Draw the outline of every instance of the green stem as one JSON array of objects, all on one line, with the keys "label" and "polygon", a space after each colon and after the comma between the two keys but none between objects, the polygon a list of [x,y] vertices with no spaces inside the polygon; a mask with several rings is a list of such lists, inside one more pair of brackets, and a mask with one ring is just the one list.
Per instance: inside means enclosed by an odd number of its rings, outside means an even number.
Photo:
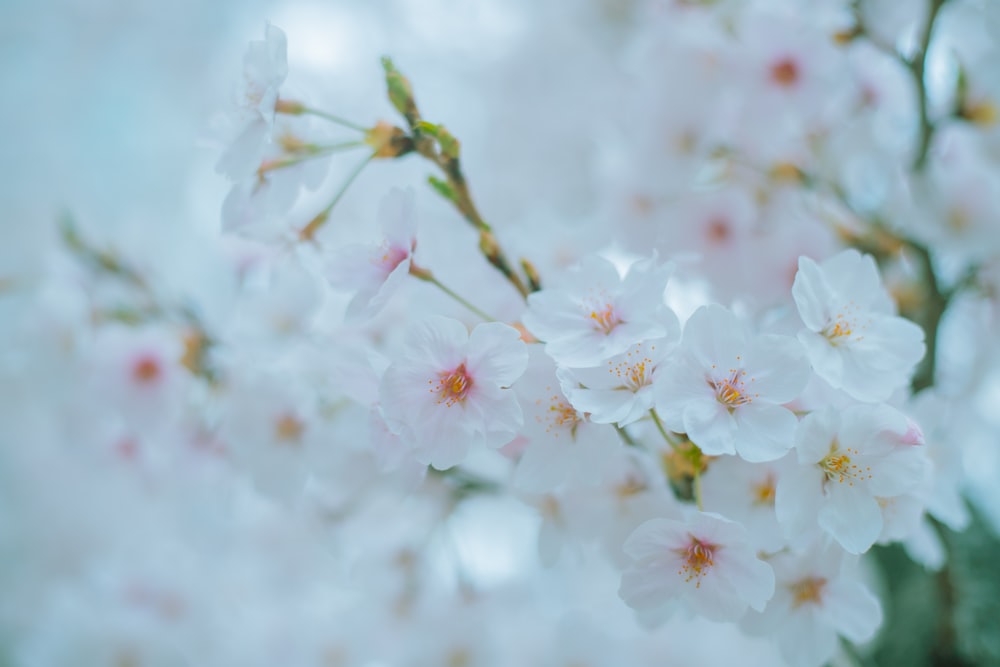
[{"label": "green stem", "polygon": [[361,172],[372,160],[376,154],[372,153],[356,166],[349,175],[347,179],[338,191],[330,203],[307,224],[299,233],[300,240],[305,241],[313,241],[316,233],[327,221],[330,213],[346,192],[350,185],[354,182]]},{"label": "green stem", "polygon": [[701,460],[700,451],[696,458],[693,477],[693,488],[696,504],[699,511],[704,511],[702,496],[701,473]]},{"label": "green stem", "polygon": [[912,243],[909,247],[916,255],[925,279],[927,298],[919,321],[925,332],[926,352],[911,381],[911,391],[916,393],[933,385],[935,381],[936,365],[937,337],[941,319],[949,303],[950,293],[942,292],[933,264],[929,249],[922,244]]},{"label": "green stem", "polygon": [[354,168],[346,180],[327,207],[321,213],[328,215],[344,195],[350,186],[374,157],[374,153],[368,156]]},{"label": "green stem", "polygon": [[676,452],[680,452],[679,446],[673,438],[669,434],[665,428],[654,407],[650,410],[650,414],[657,428],[664,439],[671,448]]},{"label": "green stem", "polygon": [[920,38],[918,51],[910,61],[904,61],[912,74],[916,85],[919,104],[920,135],[918,146],[913,165],[914,171],[921,172],[926,163],[935,127],[930,121],[928,109],[928,99],[926,87],[926,71],[928,60],[929,45],[937,15],[946,0],[930,0],[929,10],[927,20]]},{"label": "green stem", "polygon": [[410,274],[422,281],[432,284],[454,300],[481,318],[488,322],[495,322],[500,321],[486,313],[445,285],[436,278],[430,270],[411,265]]},{"label": "green stem", "polygon": [[351,149],[364,146],[366,144],[361,141],[354,141],[324,146],[318,146],[309,148],[305,154],[292,157],[282,160],[278,160],[266,165],[261,168],[261,172],[268,172],[291,167],[309,160],[325,157],[339,152],[343,152]]},{"label": "green stem", "polygon": [[315,116],[353,130],[362,132],[367,134],[369,129],[340,117],[321,110],[306,107],[302,109],[301,113]]},{"label": "green stem", "polygon": [[614,424],[614,428],[615,428],[619,436],[626,445],[633,447],[638,447],[638,443],[632,437],[625,429],[617,424]]}]

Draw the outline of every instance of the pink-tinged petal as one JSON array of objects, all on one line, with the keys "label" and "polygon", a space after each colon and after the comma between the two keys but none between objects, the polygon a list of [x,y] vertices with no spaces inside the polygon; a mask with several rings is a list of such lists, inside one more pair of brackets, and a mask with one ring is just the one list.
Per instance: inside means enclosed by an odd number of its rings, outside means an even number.
[{"label": "pink-tinged petal", "polygon": [[893,497],[912,491],[921,485],[928,477],[931,472],[931,465],[921,449],[902,449],[888,455],[874,466],[872,477],[868,482],[869,494],[880,497]]},{"label": "pink-tinged petal", "polygon": [[772,335],[761,335],[752,341],[745,358],[745,367],[753,378],[752,389],[763,400],[774,403],[787,403],[797,398],[804,389],[810,377],[811,369],[803,347],[797,339],[788,336]]},{"label": "pink-tinged petal", "polygon": [[[368,317],[372,317],[379,312],[396,292],[406,279],[410,268],[411,260],[407,258],[396,266],[367,302],[364,312]],[[351,308],[349,306],[347,316],[351,317]]]},{"label": "pink-tinged petal", "polygon": [[872,638],[882,622],[882,612],[878,599],[862,585],[857,582],[839,578],[829,582],[824,593],[822,603],[825,621],[851,642],[865,642]]},{"label": "pink-tinged petal", "polygon": [[740,359],[747,351],[747,338],[743,324],[739,320],[730,310],[716,304],[710,304],[695,311],[685,325],[682,345],[690,351],[701,367],[707,370],[715,366],[724,370],[729,367],[740,367]]},{"label": "pink-tinged petal", "polygon": [[502,387],[509,387],[524,373],[528,359],[527,347],[520,337],[520,333],[512,327],[501,323],[483,323],[474,328],[469,338],[467,366],[476,381]]},{"label": "pink-tinged petal", "polygon": [[815,332],[821,331],[828,323],[830,315],[827,304],[834,300],[835,296],[827,285],[820,268],[815,261],[804,256],[799,258],[798,269],[792,287],[792,294],[801,319],[808,329]]},{"label": "pink-tinged petal", "polygon": [[440,316],[432,316],[415,324],[408,333],[407,340],[408,347],[405,360],[419,360],[420,363],[441,371],[449,371],[465,361],[469,337],[466,327],[460,321]]},{"label": "pink-tinged petal", "polygon": [[781,458],[791,449],[798,420],[792,412],[780,406],[765,404],[748,404],[736,410],[737,431],[735,436],[737,453],[746,460],[752,462],[772,461]]},{"label": "pink-tinged petal", "polygon": [[735,439],[737,431],[737,422],[724,406],[713,399],[687,402],[683,415],[683,430],[692,442],[696,444],[704,453],[711,456],[736,453],[735,444]]},{"label": "pink-tinged petal", "polygon": [[833,537],[848,553],[857,554],[864,553],[872,546],[882,530],[882,517],[877,501],[863,485],[851,485],[847,482],[828,482],[828,498],[818,515],[819,525]]},{"label": "pink-tinged petal", "polygon": [[844,445],[859,449],[868,457],[885,456],[896,450],[900,446],[899,441],[908,428],[908,417],[900,411],[888,405],[881,404],[877,405],[858,405],[843,411],[841,419],[840,438]]}]

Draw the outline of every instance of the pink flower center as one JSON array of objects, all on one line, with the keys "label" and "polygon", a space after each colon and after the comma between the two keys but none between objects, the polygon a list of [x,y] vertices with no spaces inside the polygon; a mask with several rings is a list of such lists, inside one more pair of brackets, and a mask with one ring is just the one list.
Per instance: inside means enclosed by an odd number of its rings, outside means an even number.
[{"label": "pink flower center", "polygon": [[457,403],[463,402],[473,387],[473,378],[469,375],[464,362],[452,371],[446,371],[439,374],[436,386],[432,391],[438,394],[438,404],[443,404],[449,407]]},{"label": "pink flower center", "polygon": [[678,573],[687,582],[696,581],[696,587],[700,587],[701,579],[706,576],[713,566],[715,553],[719,546],[699,539],[689,534],[690,542],[687,547],[674,549],[674,552],[686,558]]},{"label": "pink flower center", "polygon": [[794,86],[799,80],[801,75],[799,66],[793,58],[786,56],[774,62],[771,66],[770,71],[771,79],[780,86],[787,88]]},{"label": "pink flower center", "polygon": [[387,276],[390,273],[409,256],[409,251],[404,247],[390,245],[386,242],[379,248],[380,254],[376,253],[372,261],[376,264],[384,271]]},{"label": "pink flower center", "polygon": [[723,218],[713,218],[708,224],[706,230],[707,241],[714,245],[721,245],[725,243],[730,239],[732,232],[728,221]]},{"label": "pink flower center", "polygon": [[132,376],[139,384],[150,384],[156,381],[162,375],[162,370],[158,359],[150,355],[144,355],[137,359],[133,365],[132,370]]}]

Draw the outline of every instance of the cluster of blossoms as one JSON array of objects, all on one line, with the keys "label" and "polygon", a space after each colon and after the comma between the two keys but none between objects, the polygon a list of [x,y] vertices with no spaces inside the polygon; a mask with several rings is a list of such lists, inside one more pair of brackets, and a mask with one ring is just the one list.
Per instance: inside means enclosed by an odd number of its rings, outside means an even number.
[{"label": "cluster of blossoms", "polygon": [[[619,143],[600,162],[608,171],[606,197],[570,231],[512,213],[512,227],[494,230],[473,202],[458,139],[421,116],[410,82],[386,59],[389,99],[406,124],[356,125],[285,94],[287,36],[273,24],[249,47],[234,107],[219,123],[226,145],[216,167],[232,184],[222,208],[230,290],[189,305],[113,252],[94,247],[68,223],[62,237],[71,254],[21,313],[9,341],[33,341],[30,358],[0,357],[8,414],[0,438],[37,440],[33,448],[0,448],[0,504],[50,524],[16,520],[0,538],[0,555],[15,563],[0,621],[13,637],[12,665],[258,664],[392,666],[731,664],[818,666],[865,649],[883,623],[877,576],[866,553],[895,542],[926,569],[941,569],[948,557],[938,529],[967,527],[962,446],[951,426],[988,376],[974,358],[949,377],[941,317],[969,290],[970,317],[986,333],[1000,310],[987,284],[1000,260],[990,183],[976,189],[954,172],[989,164],[1000,95],[980,60],[965,62],[953,114],[928,122],[928,100],[898,99],[906,67],[923,69],[940,1],[929,15],[830,1],[807,20],[791,1],[744,3],[639,3],[633,45],[622,61],[656,61],[622,97]],[[427,193],[378,185],[352,221],[338,205],[364,166],[408,156],[425,158],[436,170]],[[31,488],[43,473],[47,483],[87,497],[92,510],[76,515]],[[365,158],[331,194],[322,190],[334,154],[363,149]],[[34,372],[59,378],[43,406],[10,390]],[[561,206],[586,195],[563,183],[538,196],[555,218],[570,219]],[[874,139],[892,118],[908,114],[916,137]],[[530,531],[531,557],[521,561],[507,543],[520,525]],[[919,52],[898,54],[891,45],[926,24]],[[998,12],[955,2],[955,24],[985,13],[1000,24]],[[990,426],[972,411],[960,420],[972,431]],[[241,641],[222,641],[232,623],[241,626]],[[18,615],[17,603],[33,598],[32,615]]]}]

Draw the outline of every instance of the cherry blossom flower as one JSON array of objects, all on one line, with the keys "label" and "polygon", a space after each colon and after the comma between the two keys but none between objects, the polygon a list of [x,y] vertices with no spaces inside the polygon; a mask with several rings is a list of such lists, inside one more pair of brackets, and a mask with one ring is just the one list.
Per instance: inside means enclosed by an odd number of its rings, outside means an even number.
[{"label": "cherry blossom flower", "polygon": [[599,366],[591,368],[575,369],[561,368],[557,374],[563,391],[574,408],[583,413],[588,413],[591,421],[602,424],[615,423],[623,426],[637,421],[651,409],[654,401],[653,386],[661,364],[675,341],[662,338],[638,343],[622,354],[615,355]]},{"label": "cherry blossom flower", "polygon": [[326,262],[328,279],[336,287],[355,290],[355,295],[349,304],[346,313],[348,318],[372,317],[381,309],[403,281],[410,270],[413,252],[416,246],[416,226],[413,210],[414,196],[412,190],[403,191],[394,188],[383,198],[379,208],[378,223],[384,238],[376,245],[364,245],[354,244],[340,247],[331,253]]},{"label": "cherry blossom flower", "polygon": [[828,662],[836,652],[838,635],[856,643],[871,640],[882,621],[882,614],[878,599],[853,575],[853,566],[858,559],[845,556],[843,551],[834,547],[817,545],[802,554],[784,553],[770,560],[776,576],[775,594],[762,613],[750,613],[741,625],[752,633],[775,637],[784,656],[794,667],[818,667]]},{"label": "cherry blossom flower", "polygon": [[623,280],[610,261],[595,255],[585,256],[566,276],[566,287],[546,289],[532,294],[528,300],[529,307],[523,317],[524,326],[534,335],[546,343],[546,352],[561,365],[580,368],[594,366],[644,340],[663,337],[678,328],[676,317],[665,304],[663,293],[673,268],[671,264],[658,264],[656,254],[633,264]]},{"label": "cherry blossom flower", "polygon": [[683,432],[708,455],[737,454],[749,461],[764,461],[777,459],[790,449],[797,421],[794,414],[782,405],[796,398],[808,381],[809,369],[799,345],[793,338],[776,335],[750,336],[733,313],[718,305],[700,307],[686,323],[679,351],[663,370],[656,386],[656,409],[666,426],[677,432]]},{"label": "cherry blossom flower", "polygon": [[702,497],[706,511],[716,512],[746,526],[752,543],[759,549],[771,553],[779,551],[786,543],[782,529],[778,523],[775,511],[775,497],[778,480],[792,462],[788,461],[792,453],[779,460],[765,463],[749,463],[737,457],[727,456],[712,460],[702,479]]},{"label": "cherry blossom flower", "polygon": [[510,387],[523,372],[527,363],[527,352],[517,330],[501,323],[482,323],[470,333],[457,320],[435,316],[418,324],[410,331],[400,357],[385,370],[379,390],[382,412],[389,427],[413,447],[417,459],[441,470],[461,463],[472,446],[500,447],[514,439],[523,422],[522,411]]},{"label": "cherry blossom flower", "polygon": [[843,390],[858,400],[873,402],[885,400],[897,389],[906,383],[915,365],[924,356],[923,330],[916,324],[895,315],[893,303],[882,285],[873,257],[849,248],[819,264],[806,257],[801,257],[792,290],[798,311],[806,327],[797,335],[805,347],[815,372],[834,387]]},{"label": "cherry blossom flower", "polygon": [[708,619],[722,621],[737,620],[744,615],[749,606],[761,612],[774,592],[774,574],[770,566],[757,558],[743,526],[713,513],[693,513],[684,521],[656,518],[641,524],[628,538],[622,548],[635,561],[623,574],[619,594],[626,603],[654,622],[677,606],[685,607]]},{"label": "cherry blossom flower", "polygon": [[252,175],[257,168],[266,145],[270,139],[270,131],[274,121],[279,88],[287,76],[287,41],[284,32],[268,22],[265,29],[265,40],[250,41],[243,63],[243,81],[237,92],[234,107],[228,120],[234,137],[217,164],[217,170],[236,182]]},{"label": "cherry blossom flower", "polygon": [[908,437],[913,433],[912,424],[904,414],[886,405],[857,405],[843,410],[824,409],[812,413],[803,419],[796,434],[797,469],[781,477],[776,492],[776,512],[787,536],[798,543],[812,538],[818,528],[831,536],[849,553],[859,554],[870,548],[883,532],[883,521],[879,498],[890,498],[904,494],[922,484],[929,463],[921,446]]},{"label": "cherry blossom flower", "polygon": [[538,345],[529,347],[529,363],[525,374],[515,386],[525,417],[521,435],[527,440],[515,471],[514,486],[528,493],[550,492],[565,481],[588,486],[598,484],[614,470],[608,458],[621,446],[618,436],[610,426],[595,423],[573,406],[560,389],[554,363]]}]

